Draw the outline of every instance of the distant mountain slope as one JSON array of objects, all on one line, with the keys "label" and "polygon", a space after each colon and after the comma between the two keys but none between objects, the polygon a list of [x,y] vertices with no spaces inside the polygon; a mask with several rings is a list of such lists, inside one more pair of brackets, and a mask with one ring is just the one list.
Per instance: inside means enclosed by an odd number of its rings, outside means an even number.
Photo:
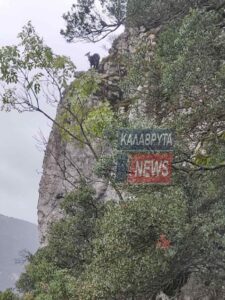
[{"label": "distant mountain slope", "polygon": [[24,221],[0,215],[0,292],[10,287],[14,287],[15,281],[18,279],[19,275],[23,270],[23,266],[17,262],[20,257],[20,252],[25,249],[32,253],[36,251],[38,247],[38,231],[37,226],[31,223]]}]

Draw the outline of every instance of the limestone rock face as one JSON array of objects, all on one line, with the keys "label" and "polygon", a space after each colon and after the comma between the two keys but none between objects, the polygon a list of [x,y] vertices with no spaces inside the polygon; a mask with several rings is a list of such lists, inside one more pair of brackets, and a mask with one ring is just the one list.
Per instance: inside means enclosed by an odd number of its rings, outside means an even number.
[{"label": "limestone rock face", "polygon": [[[40,182],[39,191],[38,212],[39,232],[41,244],[44,246],[47,241],[47,236],[49,225],[56,220],[63,217],[60,205],[65,195],[75,189],[80,179],[80,174],[82,174],[95,189],[97,198],[104,198],[110,196],[116,198],[116,196],[112,189],[108,185],[108,183],[97,179],[95,175],[93,175],[93,168],[95,164],[95,160],[93,155],[87,146],[81,146],[80,142],[67,143],[62,140],[60,133],[56,125],[53,126],[46,149],[43,165],[43,174]],[[60,113],[61,105],[60,103],[58,109],[58,114]],[[95,150],[97,153],[98,149],[98,145],[96,145]]]},{"label": "limestone rock face", "polygon": [[[48,228],[53,221],[63,217],[62,213],[60,209],[60,204],[66,194],[76,188],[76,184],[79,179],[79,172],[82,172],[96,190],[98,198],[104,199],[114,199],[118,198],[115,192],[109,184],[100,180],[94,175],[93,168],[95,164],[95,160],[93,154],[87,146],[81,146],[80,142],[67,143],[62,140],[57,126],[53,125],[46,150],[43,165],[43,174],[40,183],[39,191],[38,212],[39,232],[42,245],[46,245]],[[100,101],[107,98],[113,105],[117,106],[119,111],[122,113],[126,112],[129,119],[132,120],[140,118],[147,119],[145,103],[143,100],[143,94],[151,88],[147,83],[148,74],[141,70],[144,79],[146,77],[146,82],[136,88],[135,93],[129,97],[137,99],[134,105],[130,103],[128,108],[124,102],[129,96],[124,96],[120,87],[121,81],[127,73],[127,66],[123,57],[130,57],[136,54],[143,46],[147,48],[145,60],[151,60],[154,55],[154,49],[156,45],[156,38],[160,28],[153,29],[146,31],[143,27],[139,29],[128,29],[114,41],[107,57],[102,60],[99,70],[101,81],[101,90],[91,101]],[[177,300],[193,300],[202,299],[206,300],[221,299],[212,295],[202,285],[198,283],[192,278],[187,285],[184,286]],[[107,149],[98,149],[98,145],[94,145],[96,151],[100,154],[107,152]],[[162,293],[156,299],[170,299]],[[57,115],[59,115],[63,103],[59,103]]]},{"label": "limestone rock face", "polygon": [[45,153],[43,164],[43,172],[39,187],[38,215],[39,233],[41,243],[45,242],[48,226],[50,222],[60,217],[61,213],[59,207],[60,201],[65,193],[65,189],[62,170],[60,166],[64,164],[64,157],[66,146],[62,141],[58,130],[56,126],[53,126]]},{"label": "limestone rock face", "polygon": [[[60,204],[63,199],[64,195],[72,190],[76,187],[76,183],[79,179],[79,170],[88,178],[95,188],[97,192],[97,197],[107,198],[117,197],[111,187],[107,183],[96,180],[93,174],[94,158],[88,147],[81,146],[79,142],[67,143],[62,140],[57,126],[53,125],[45,153],[43,165],[43,174],[40,183],[39,190],[38,213],[38,218],[40,239],[43,246],[46,242],[46,237],[48,228],[52,221],[62,217],[62,213],[60,209]],[[101,101],[101,99],[108,99],[111,103],[120,105],[120,102],[123,96],[120,87],[120,81],[126,74],[126,65],[124,64],[123,57],[129,55],[133,55],[141,45],[147,43],[151,50],[151,44],[154,40],[155,36],[155,31],[145,32],[141,30],[130,29],[126,31],[114,41],[108,57],[103,59],[99,71],[102,83],[100,94],[94,97],[89,101]],[[63,104],[59,102],[57,113],[58,116]],[[104,151],[104,149],[98,150],[96,145],[96,151]],[[131,117],[135,113],[131,111]],[[142,91],[142,87],[140,87],[140,92]]]}]

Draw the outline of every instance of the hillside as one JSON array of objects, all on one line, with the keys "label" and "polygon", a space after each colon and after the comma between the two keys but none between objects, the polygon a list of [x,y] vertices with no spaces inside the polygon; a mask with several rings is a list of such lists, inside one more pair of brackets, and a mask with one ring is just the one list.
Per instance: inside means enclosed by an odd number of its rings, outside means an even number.
[{"label": "hillside", "polygon": [[[39,105],[47,83],[50,91],[58,90],[58,106],[51,133],[46,148],[39,190],[38,213],[39,230],[42,246],[30,260],[25,272],[17,282],[18,291],[22,294],[14,299],[95,300],[225,300],[224,280],[225,276],[225,187],[224,183],[225,171],[225,1],[209,0],[115,1],[109,0],[98,2],[115,18],[126,15],[125,31],[113,41],[108,57],[102,59],[98,69],[92,68],[86,72],[76,73],[74,65],[67,58],[54,55],[38,36],[30,23],[24,27],[20,35],[22,43],[16,48],[3,48],[2,57],[5,64],[2,68],[3,80],[15,84],[15,89],[6,90],[2,108],[34,111],[38,111],[51,119]],[[80,0],[65,17],[68,24],[65,34],[71,42],[74,37],[95,38],[101,28],[106,34],[108,24],[95,14],[95,1]],[[25,100],[17,86],[19,79],[24,89]],[[169,132],[171,142],[165,142]],[[31,79],[26,75],[29,70]],[[48,94],[46,100],[49,104]]]},{"label": "hillside", "polygon": [[23,265],[18,262],[20,256],[20,252],[25,249],[31,252],[35,252],[38,247],[38,235],[37,226],[28,222],[0,215],[0,278],[0,291],[10,287],[13,287],[16,280],[23,269]]}]

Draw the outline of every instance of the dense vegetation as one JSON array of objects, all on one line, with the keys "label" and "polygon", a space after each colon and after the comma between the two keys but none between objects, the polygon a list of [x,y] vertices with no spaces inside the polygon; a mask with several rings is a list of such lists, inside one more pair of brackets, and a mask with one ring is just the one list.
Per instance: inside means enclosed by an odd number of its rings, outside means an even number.
[{"label": "dense vegetation", "polygon": [[131,26],[145,26],[146,28],[150,28],[155,27],[161,25],[165,25],[176,19],[181,19],[188,13],[190,9],[203,8],[207,10],[212,10],[219,9],[221,5],[224,5],[223,0],[191,0],[187,1],[183,0],[170,0],[166,1],[162,0],[144,0],[140,1],[134,0],[128,0],[127,5],[127,23]]},{"label": "dense vegetation", "polygon": [[104,38],[111,33],[118,29],[121,25],[125,25],[134,27],[143,26],[150,28],[164,24],[168,24],[171,20],[180,19],[188,13],[189,9],[193,8],[201,8],[203,7],[208,10],[218,10],[225,5],[223,0],[168,0],[121,0],[117,1],[107,0],[77,0],[75,4],[72,5],[71,10],[63,15],[63,17],[66,23],[66,28],[60,32],[65,37],[68,42],[72,42],[78,39],[92,41],[96,42]]},{"label": "dense vegetation", "polygon": [[19,297],[15,295],[11,289],[8,289],[3,292],[0,292],[0,300],[19,300]]},{"label": "dense vegetation", "polygon": [[[141,95],[142,101],[146,103],[149,121],[134,120],[130,124],[124,115],[120,116],[105,98],[102,105],[93,108],[89,106],[88,99],[91,94],[98,92],[99,78],[93,71],[82,76],[71,85],[67,97],[69,105],[65,107],[56,125],[60,127],[63,138],[71,140],[75,139],[90,149],[96,162],[96,173],[113,186],[121,201],[110,200],[104,204],[95,196],[95,192],[81,174],[79,188],[65,197],[62,207],[66,217],[52,226],[49,231],[49,244],[28,259],[30,263],[18,282],[18,287],[26,300],[85,299],[148,299],[163,290],[167,295],[175,296],[191,276],[197,276],[204,286],[215,291],[217,299],[224,293],[221,287],[225,276],[224,252],[225,246],[224,232],[225,228],[225,187],[224,183],[225,169],[225,71],[224,64],[225,43],[223,3],[211,1],[185,1],[170,1],[139,1],[135,24],[150,27],[166,22],[157,36],[154,57],[149,61],[148,56],[149,50],[144,43],[134,56],[123,57],[127,66],[127,74],[121,83],[125,100],[134,103],[141,96],[136,93],[142,86]],[[134,123],[138,126],[172,127],[176,133],[176,144],[173,168],[173,184],[169,186],[144,186],[132,187],[114,182],[113,168],[115,153],[115,131],[122,125],[133,127]],[[109,134],[113,156],[101,157],[94,151],[93,139],[105,145],[104,132]],[[142,17],[145,13],[154,12],[155,19],[153,23]],[[129,3],[128,17],[132,10],[134,0]],[[10,92],[4,103],[10,106]],[[53,63],[56,57],[45,55]],[[70,67],[70,62],[64,58],[65,65]],[[164,16],[167,7],[170,11]],[[61,63],[56,71],[61,70]],[[124,197],[120,191],[126,192]],[[108,1],[102,1],[106,6]],[[4,77],[10,76],[5,72]]]}]

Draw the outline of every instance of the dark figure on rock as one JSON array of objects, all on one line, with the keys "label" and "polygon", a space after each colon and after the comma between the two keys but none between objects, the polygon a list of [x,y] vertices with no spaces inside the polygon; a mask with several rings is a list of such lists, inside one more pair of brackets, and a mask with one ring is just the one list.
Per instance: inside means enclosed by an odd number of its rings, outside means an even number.
[{"label": "dark figure on rock", "polygon": [[90,64],[91,69],[92,67],[96,69],[96,71],[99,67],[100,55],[96,53],[92,55],[91,56],[89,51],[87,54],[84,54],[88,57]]}]

